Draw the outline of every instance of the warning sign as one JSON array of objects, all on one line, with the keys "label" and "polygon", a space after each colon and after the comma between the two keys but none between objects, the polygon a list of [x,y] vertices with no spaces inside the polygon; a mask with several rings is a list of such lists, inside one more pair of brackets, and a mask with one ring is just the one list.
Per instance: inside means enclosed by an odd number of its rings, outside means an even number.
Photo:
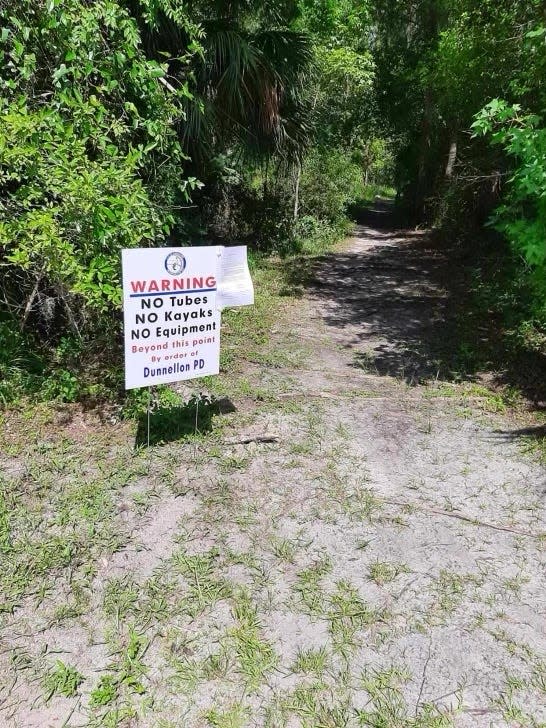
[{"label": "warning sign", "polygon": [[122,251],[122,266],[125,352],[125,380],[127,389],[150,386],[211,375],[219,373],[220,331],[220,313],[216,305],[218,275],[222,246],[207,247],[130,249]]}]

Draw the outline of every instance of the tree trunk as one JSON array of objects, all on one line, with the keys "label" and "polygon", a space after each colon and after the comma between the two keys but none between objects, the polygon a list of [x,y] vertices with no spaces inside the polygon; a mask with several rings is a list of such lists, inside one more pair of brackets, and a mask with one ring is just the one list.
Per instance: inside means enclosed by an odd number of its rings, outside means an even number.
[{"label": "tree trunk", "polygon": [[298,162],[295,182],[294,205],[294,219],[297,220],[299,212],[299,194],[301,175],[302,171],[301,162]]},{"label": "tree trunk", "polygon": [[452,178],[457,155],[457,137],[455,133],[451,137],[449,152],[445,172],[445,177],[448,181]]},{"label": "tree trunk", "polygon": [[418,159],[417,166],[417,183],[414,198],[414,216],[419,221],[423,220],[425,209],[425,201],[427,194],[429,182],[429,159],[431,140],[432,114],[433,109],[432,102],[432,93],[431,89],[427,87],[424,92],[424,103],[420,134]]}]

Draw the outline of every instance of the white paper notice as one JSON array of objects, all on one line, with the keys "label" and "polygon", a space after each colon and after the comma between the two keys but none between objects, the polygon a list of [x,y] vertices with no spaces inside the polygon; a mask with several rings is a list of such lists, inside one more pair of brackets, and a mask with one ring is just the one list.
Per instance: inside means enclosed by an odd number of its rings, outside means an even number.
[{"label": "white paper notice", "polygon": [[248,266],[247,253],[247,246],[222,247],[219,265],[219,275],[216,305],[218,310],[228,307],[250,305],[254,304],[254,289]]}]

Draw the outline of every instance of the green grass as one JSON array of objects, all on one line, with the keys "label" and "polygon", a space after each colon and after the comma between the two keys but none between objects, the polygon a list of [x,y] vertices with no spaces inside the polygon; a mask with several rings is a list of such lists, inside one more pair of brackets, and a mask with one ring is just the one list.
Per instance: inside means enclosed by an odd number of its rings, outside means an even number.
[{"label": "green grass", "polygon": [[0,547],[4,567],[0,572],[1,611],[11,612],[30,596],[34,596],[52,584],[56,576],[72,569],[72,582],[79,580],[83,585],[93,577],[97,556],[113,553],[124,545],[128,536],[115,504],[121,487],[142,473],[141,457],[126,452],[122,458],[106,454],[102,448],[62,440],[52,443],[45,442],[27,450],[25,472],[18,477],[0,479]]},{"label": "green grass", "polygon": [[248,720],[250,712],[249,708],[239,703],[237,703],[224,710],[212,709],[206,712],[204,717],[211,728],[245,728],[248,724]]},{"label": "green grass", "polygon": [[296,545],[288,539],[274,538],[272,545],[272,550],[274,555],[280,560],[290,564],[294,563],[296,552]]},{"label": "green grass", "polygon": [[[228,393],[239,412],[206,415],[194,432],[191,408],[180,413],[180,396],[166,389],[159,396],[166,434],[181,413],[189,431],[164,447],[133,451],[134,427],[129,421],[108,425],[55,424],[58,412],[42,407],[4,415],[8,464],[24,466],[0,480],[0,559],[6,566],[0,577],[10,629],[20,604],[36,632],[31,635],[44,650],[38,657],[14,650],[9,657],[20,681],[37,679],[46,697],[70,696],[88,712],[90,728],[115,728],[152,720],[160,728],[196,725],[237,728],[258,724],[268,728],[334,728],[357,725],[379,728],[442,728],[453,725],[454,716],[429,705],[407,705],[404,698],[409,676],[404,668],[370,671],[359,682],[361,647],[375,649],[380,657],[398,636],[394,620],[370,599],[379,592],[366,578],[384,587],[408,571],[404,563],[369,559],[365,551],[383,526],[382,502],[372,489],[362,458],[351,455],[348,429],[329,417],[329,408],[278,400],[278,390],[291,385],[280,369],[299,367],[307,353],[283,327],[283,318],[311,259],[304,256],[301,272],[298,261],[261,260],[254,270],[258,306],[227,313],[221,376],[200,382],[218,396]],[[64,648],[34,625],[70,629],[92,628],[93,648],[100,656],[88,675],[65,663],[44,665],[49,648]],[[223,437],[261,425],[264,412],[274,421],[288,421],[298,436],[280,439],[273,461],[261,457],[268,448],[228,448]],[[478,584],[476,576],[442,571],[430,592],[432,618],[447,619]],[[355,546],[349,557],[359,561],[359,589],[352,581],[339,579],[337,557],[316,540],[312,529],[320,521],[329,528],[351,523],[347,536]],[[142,529],[155,524],[155,505],[174,494],[187,499],[188,509],[171,533],[161,535],[161,543],[142,538],[142,551],[111,555],[128,544],[138,547]],[[275,483],[275,507],[262,508],[268,496],[255,491],[251,474],[285,466],[294,457],[285,492]],[[291,645],[274,634],[277,615],[317,630],[311,639]],[[469,385],[454,385],[444,390],[481,403],[483,410],[502,411],[498,396]],[[294,492],[310,464],[315,497],[299,511]],[[505,580],[495,598],[514,600],[525,584],[521,576]],[[531,689],[546,692],[546,669],[532,662]],[[515,719],[522,697],[516,684],[504,711]],[[369,692],[370,704],[357,712],[352,701],[360,688]],[[523,650],[499,632],[495,637],[518,659]],[[128,416],[138,418],[142,402],[137,400]],[[168,710],[173,706],[189,713],[175,718]],[[475,626],[493,625],[489,612]],[[260,368],[276,369],[270,380]],[[348,399],[369,394],[351,390]],[[276,526],[278,514],[289,521]]]},{"label": "green grass", "polygon": [[103,598],[103,609],[106,615],[115,617],[116,622],[119,623],[120,619],[126,617],[129,613],[135,612],[141,590],[139,586],[128,577],[110,579],[105,586]]},{"label": "green grass", "polygon": [[334,647],[340,654],[347,656],[356,645],[356,636],[359,631],[378,622],[382,617],[376,609],[367,604],[353,585],[346,581],[340,581],[336,583],[335,591],[329,596],[328,603],[327,618],[329,622],[329,630],[332,636]]},{"label": "green grass", "polygon": [[239,671],[249,689],[257,689],[264,681],[267,675],[277,666],[279,659],[271,643],[262,637],[257,610],[246,590],[241,589],[235,595],[233,610],[233,615],[236,621],[236,626],[229,630],[227,643],[235,656]]},{"label": "green grass", "polygon": [[370,203],[374,202],[375,198],[378,197],[389,199],[393,199],[396,195],[396,189],[390,186],[374,184],[363,185],[363,191],[361,200],[358,201],[361,203]]},{"label": "green grass", "polygon": [[297,673],[303,673],[320,677],[327,669],[329,662],[329,655],[326,647],[322,646],[318,648],[301,648],[299,649],[292,667],[292,670]]},{"label": "green grass", "polygon": [[405,701],[403,693],[403,686],[411,679],[411,675],[405,667],[393,667],[382,670],[366,670],[362,676],[362,685],[368,694],[371,704],[365,709],[357,710],[358,724],[364,728],[455,728],[455,711],[443,711],[433,705],[423,703],[410,707]]},{"label": "green grass", "polygon": [[303,728],[335,728],[350,725],[354,712],[346,700],[339,696],[333,696],[327,684],[320,680],[298,685],[293,691],[278,695],[272,703],[266,710],[264,728],[284,728],[289,725],[297,725]]},{"label": "green grass", "polygon": [[331,560],[326,555],[323,558],[315,562],[310,566],[300,571],[297,575],[297,580],[294,589],[297,595],[300,604],[304,611],[311,615],[322,615],[326,604],[326,595],[322,583],[323,578],[331,572],[332,567]]},{"label": "green grass", "polygon": [[218,549],[212,549],[205,553],[190,555],[183,549],[173,557],[172,561],[175,571],[183,576],[187,585],[187,590],[184,595],[183,604],[183,610],[191,616],[195,617],[213,606],[216,602],[226,599],[231,595],[232,589],[230,584],[217,574],[217,569],[219,554]]},{"label": "green grass", "polygon": [[118,695],[118,687],[117,682],[113,675],[102,675],[97,684],[90,694],[90,704],[92,708],[105,706],[115,701]]}]

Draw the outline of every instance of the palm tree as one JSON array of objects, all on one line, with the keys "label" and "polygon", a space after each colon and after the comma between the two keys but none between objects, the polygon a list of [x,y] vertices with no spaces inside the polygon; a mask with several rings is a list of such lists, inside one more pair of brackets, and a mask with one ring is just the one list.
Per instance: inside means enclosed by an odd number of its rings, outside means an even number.
[{"label": "palm tree", "polygon": [[184,82],[192,93],[185,100],[185,118],[179,123],[179,133],[184,148],[199,172],[204,172],[208,161],[227,150],[232,150],[263,160],[275,156],[281,159],[295,161],[300,158],[310,138],[309,111],[305,102],[304,85],[312,57],[309,37],[290,28],[295,12],[293,2],[258,2],[254,0],[191,0],[183,6],[186,16],[202,28],[201,51],[193,55],[189,64],[183,60],[188,47],[189,36],[181,22],[168,8],[174,4],[165,1],[157,12],[153,23],[142,23],[141,28],[146,47],[151,56],[162,62],[169,56],[169,82],[175,88]]}]

